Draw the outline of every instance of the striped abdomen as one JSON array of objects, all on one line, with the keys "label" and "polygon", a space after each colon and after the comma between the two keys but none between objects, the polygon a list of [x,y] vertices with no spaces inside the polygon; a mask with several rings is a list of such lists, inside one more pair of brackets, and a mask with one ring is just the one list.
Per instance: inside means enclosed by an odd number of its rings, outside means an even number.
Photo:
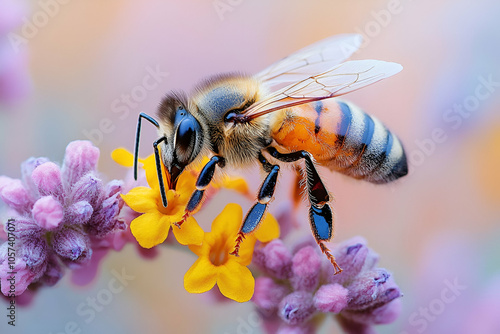
[{"label": "striped abdomen", "polygon": [[393,134],[376,118],[367,114],[353,104],[336,99],[330,99],[292,108],[285,110],[273,120],[273,125],[271,130],[273,139],[281,146],[290,151],[306,150],[312,154],[318,163],[329,168],[358,179],[364,179],[373,183],[386,183],[406,175],[408,171],[405,152],[398,138]]}]

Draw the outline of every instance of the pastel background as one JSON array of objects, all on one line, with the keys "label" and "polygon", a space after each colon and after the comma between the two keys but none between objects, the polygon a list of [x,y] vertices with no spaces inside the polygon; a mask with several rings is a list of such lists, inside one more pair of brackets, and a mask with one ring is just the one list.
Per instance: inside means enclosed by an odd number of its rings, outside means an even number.
[{"label": "pastel background", "polygon": [[[410,175],[388,186],[375,186],[323,171],[331,192],[335,195],[335,242],[361,234],[381,257],[380,265],[392,271],[404,294],[402,315],[394,324],[377,327],[381,333],[472,333],[500,333],[500,284],[500,52],[499,2],[494,0],[413,0],[329,1],[263,0],[117,1],[40,0],[25,3],[18,16],[27,18],[8,31],[22,35],[25,22],[38,23],[17,54],[0,26],[0,76],[10,74],[9,85],[0,84],[6,94],[0,103],[0,174],[19,178],[19,164],[30,156],[44,156],[61,161],[68,141],[89,138],[101,149],[100,170],[110,178],[122,178],[126,171],[108,157],[118,145],[132,150],[138,112],[154,113],[159,100],[170,89],[188,90],[207,75],[229,71],[254,72],[298,49],[333,34],[357,32],[365,34],[365,43],[354,59],[381,59],[401,63],[405,70],[396,76],[349,95],[349,99],[380,119],[402,139],[410,160]],[[16,329],[7,326],[3,300],[0,304],[0,333],[64,333],[72,322],[85,333],[260,333],[259,327],[241,327],[252,319],[252,303],[240,304],[232,302],[213,304],[209,296],[191,295],[183,289],[183,276],[196,257],[176,249],[163,248],[159,257],[145,262],[130,244],[122,253],[109,253],[94,284],[81,289],[71,285],[68,275],[54,287],[42,289],[29,307],[19,309]],[[115,269],[135,277],[91,320],[76,313],[78,306],[107,288]],[[235,195],[224,191],[197,217],[209,223]],[[275,213],[290,191],[290,175],[285,173],[271,211]],[[155,128],[145,126],[141,155],[150,154]],[[153,88],[141,89],[150,71],[160,72]],[[6,20],[9,6],[20,2],[0,0],[0,20]],[[305,208],[297,216],[303,234],[309,232]],[[329,320],[321,333],[337,332],[336,322]],[[237,196],[235,200],[248,209],[252,203]],[[133,96],[129,104],[121,102],[123,94]],[[52,14],[45,22],[40,11]],[[254,191],[258,183],[256,176],[251,179]],[[17,76],[5,70],[18,68]]]}]

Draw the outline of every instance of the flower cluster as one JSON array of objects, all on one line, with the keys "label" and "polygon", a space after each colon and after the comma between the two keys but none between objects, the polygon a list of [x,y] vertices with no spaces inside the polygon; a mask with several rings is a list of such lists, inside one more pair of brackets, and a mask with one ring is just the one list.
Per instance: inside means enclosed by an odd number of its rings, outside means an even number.
[{"label": "flower cluster", "polygon": [[[4,242],[0,247],[0,280],[1,290],[4,295],[21,295],[29,286],[54,285],[63,276],[63,265],[75,270],[91,261],[94,245],[100,243],[102,239],[117,229],[125,229],[126,225],[117,217],[124,202],[121,198],[122,182],[115,180],[105,184],[99,177],[96,169],[100,151],[88,141],[74,141],[67,146],[62,168],[46,158],[30,158],[22,164],[22,179],[12,179],[4,176],[0,176],[0,197],[10,208],[8,236],[12,243]],[[9,280],[13,271],[15,276],[15,280]],[[15,281],[14,287],[9,283]]]},{"label": "flower cluster", "polygon": [[254,262],[263,273],[256,281],[255,294],[252,300],[265,320],[266,330],[270,333],[314,333],[326,313],[334,314],[343,328],[347,333],[371,333],[371,325],[389,323],[395,320],[400,310],[399,298],[402,294],[389,273],[385,269],[377,268],[378,256],[367,247],[364,239],[357,237],[338,245],[333,251],[338,263],[345,270],[337,275],[333,275],[333,267],[318,251],[314,242],[307,242],[297,245],[293,252],[289,251],[281,240],[276,240],[255,251]]},{"label": "flower cluster", "polygon": [[[167,189],[168,207],[163,207],[159,187],[154,156],[140,160],[142,167],[139,181],[132,181],[131,170],[124,181],[114,180],[106,184],[100,178],[96,169],[100,151],[88,141],[76,141],[68,144],[62,168],[45,158],[31,158],[22,164],[22,179],[16,179],[0,176],[0,197],[9,207],[8,220],[3,223],[4,230],[0,232],[0,240],[6,240],[0,247],[0,287],[3,295],[27,297],[40,285],[54,285],[62,277],[64,266],[71,269],[74,282],[84,285],[96,272],[99,261],[111,249],[120,250],[126,243],[137,241],[143,255],[155,255],[157,245],[169,245],[173,240],[165,242],[171,230],[179,243],[188,247],[198,258],[184,276],[184,288],[191,293],[202,293],[212,290],[216,285],[223,296],[239,302],[253,301],[264,320],[265,329],[270,333],[314,333],[327,314],[333,314],[347,333],[372,333],[372,325],[392,322],[399,315],[399,298],[402,294],[387,270],[376,267],[378,255],[368,248],[363,238],[353,238],[331,250],[344,271],[339,276],[311,238],[297,245],[290,251],[280,239],[280,224],[287,230],[292,229],[293,210],[286,206],[278,216],[280,223],[270,214],[266,214],[257,230],[246,236],[239,249],[239,256],[231,256],[243,219],[243,210],[238,204],[228,204],[212,223],[210,232],[203,231],[194,217],[186,214],[186,206],[193,191],[202,166],[196,167],[181,174],[176,189]],[[214,181],[204,194],[208,200],[221,188],[232,189],[249,197],[248,186],[243,178],[226,177]],[[133,167],[133,155],[124,149],[116,149],[111,157],[122,166]]]},{"label": "flower cluster", "polygon": [[[167,190],[168,207],[164,208],[161,199],[154,155],[140,161],[144,169],[148,187],[144,186],[135,187],[122,196],[126,204],[140,215],[131,221],[130,226],[131,232],[142,247],[151,248],[163,243],[171,230],[180,244],[189,246],[189,249],[199,257],[185,275],[184,284],[187,291],[193,293],[207,292],[217,285],[221,293],[228,298],[240,302],[248,301],[253,296],[255,279],[247,267],[251,262],[254,247],[257,241],[267,242],[279,237],[279,227],[277,221],[268,213],[256,232],[248,236],[242,244],[239,257],[231,256],[230,252],[234,249],[235,243],[243,218],[242,208],[235,204],[229,204],[213,222],[211,232],[204,232],[193,216],[186,216],[185,209],[190,197],[196,188],[195,183],[203,164],[185,172],[180,175],[176,188]],[[207,190],[205,196],[209,199],[221,188],[232,189],[244,195],[248,195],[248,187],[244,179],[227,176],[219,181],[213,182]],[[124,149],[116,149],[112,155],[114,160],[123,166],[131,167],[133,163],[133,155]],[[168,176],[163,174],[165,180]]]}]

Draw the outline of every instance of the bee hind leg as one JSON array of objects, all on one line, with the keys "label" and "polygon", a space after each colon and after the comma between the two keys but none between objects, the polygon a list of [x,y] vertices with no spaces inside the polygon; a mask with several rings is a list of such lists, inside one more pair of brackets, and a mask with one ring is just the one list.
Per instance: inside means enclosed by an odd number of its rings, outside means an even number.
[{"label": "bee hind leg", "polygon": [[221,156],[213,156],[209,161],[203,168],[198,176],[196,183],[196,189],[191,196],[190,200],[186,206],[185,212],[181,221],[174,224],[180,228],[181,224],[202,204],[204,192],[212,180],[217,165],[222,168],[225,166],[225,159]]},{"label": "bee hind leg", "polygon": [[230,253],[231,255],[238,256],[241,243],[247,234],[253,232],[258,227],[261,222],[267,208],[267,206],[273,196],[275,189],[279,172],[279,166],[270,164],[261,153],[259,155],[259,159],[264,169],[268,174],[262,184],[259,191],[257,201],[247,214],[237,236],[234,251]]},{"label": "bee hind leg", "polygon": [[321,250],[327,257],[332,264],[335,270],[335,274],[339,274],[342,270],[336,262],[335,258],[324,243],[332,238],[333,230],[333,216],[331,208],[329,204],[330,198],[329,194],[317,171],[310,154],[305,151],[300,151],[284,154],[279,152],[273,147],[268,147],[267,150],[272,157],[284,162],[293,162],[301,159],[305,159],[306,173],[306,179],[308,198],[310,203],[309,218],[311,226],[315,239]]}]

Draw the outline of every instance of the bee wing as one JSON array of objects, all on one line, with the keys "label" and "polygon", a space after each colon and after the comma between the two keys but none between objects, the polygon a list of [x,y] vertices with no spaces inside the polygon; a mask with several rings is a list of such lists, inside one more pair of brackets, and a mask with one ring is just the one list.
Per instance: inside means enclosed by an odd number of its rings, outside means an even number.
[{"label": "bee wing", "polygon": [[255,75],[255,77],[270,86],[285,82],[296,82],[308,77],[313,73],[320,73],[348,59],[354,52],[358,50],[362,42],[362,36],[358,34],[344,34],[330,37],[306,47],[292,54],[273,64],[262,71]]},{"label": "bee wing", "polygon": [[338,96],[351,92],[391,76],[401,71],[402,67],[400,64],[376,60],[357,60],[343,63],[317,75],[311,76],[296,83],[287,86],[271,94],[262,100],[258,101],[243,112],[244,117],[249,120],[271,112],[289,107]]}]

